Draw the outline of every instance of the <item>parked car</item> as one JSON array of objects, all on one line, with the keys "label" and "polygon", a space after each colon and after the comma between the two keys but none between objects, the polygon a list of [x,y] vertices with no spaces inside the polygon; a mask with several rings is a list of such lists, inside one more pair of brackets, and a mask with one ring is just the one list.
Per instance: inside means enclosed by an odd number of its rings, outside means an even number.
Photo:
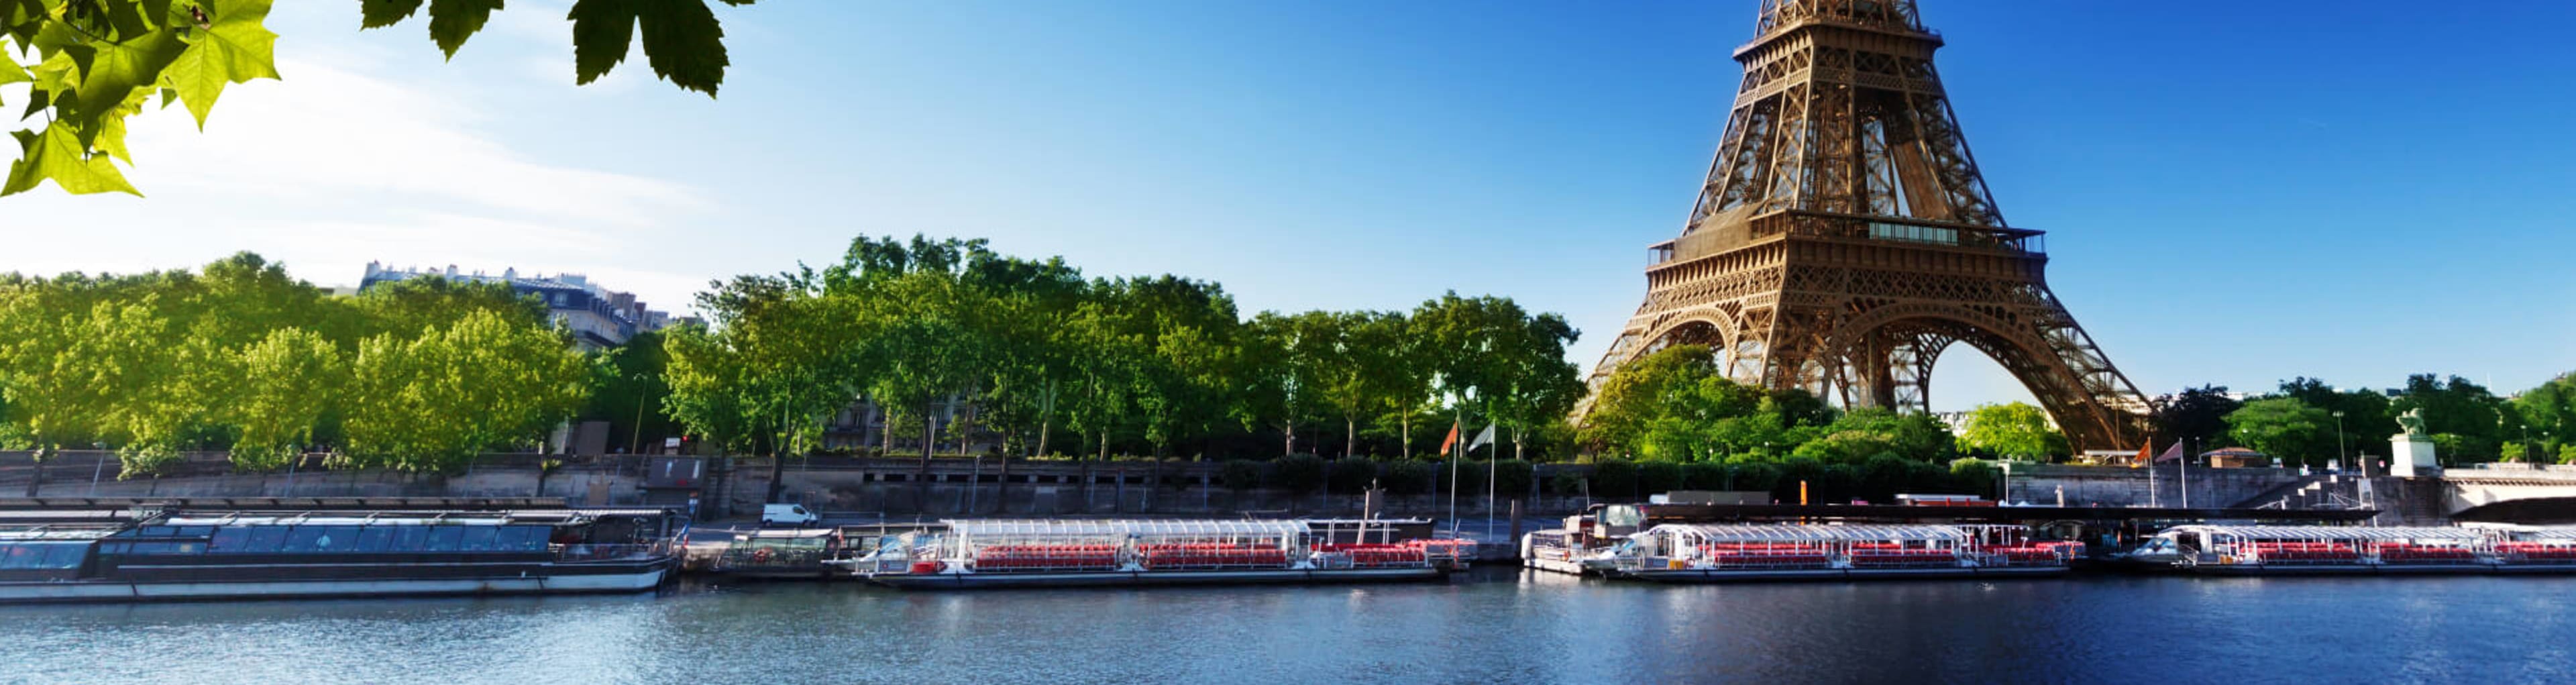
[{"label": "parked car", "polygon": [[820,517],[800,504],[780,503],[772,503],[764,505],[760,521],[763,526],[800,526],[813,524],[819,521]]}]

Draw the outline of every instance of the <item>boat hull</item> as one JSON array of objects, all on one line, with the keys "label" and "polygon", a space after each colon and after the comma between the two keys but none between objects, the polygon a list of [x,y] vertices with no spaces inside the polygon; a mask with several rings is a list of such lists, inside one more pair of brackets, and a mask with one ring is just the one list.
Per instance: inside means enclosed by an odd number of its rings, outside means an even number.
[{"label": "boat hull", "polygon": [[2472,575],[2485,574],[2520,575],[2576,574],[2576,564],[2444,563],[2440,564],[2330,564],[2316,565],[2264,564],[2205,564],[2194,566],[2176,566],[2176,570],[2199,575],[2224,576],[2313,576],[2336,575]]},{"label": "boat hull", "polygon": [[1250,584],[1307,584],[1417,581],[1439,579],[1446,573],[1437,567],[1412,568],[1347,569],[1172,570],[1162,571],[1098,571],[995,573],[876,574],[869,577],[872,582],[905,589],[940,589],[1197,585]]},{"label": "boat hull", "polygon": [[1908,579],[1935,579],[2049,577],[2066,575],[2069,569],[2063,566],[2029,566],[2023,567],[1894,568],[1878,569],[1656,569],[1622,572],[1621,577],[1665,583],[1699,583]]},{"label": "boat hull", "polygon": [[666,559],[662,562],[564,570],[578,572],[496,577],[340,578],[187,580],[121,580],[99,579],[0,583],[0,603],[115,602],[229,600],[609,593],[630,593],[650,590],[664,583],[673,565]]}]

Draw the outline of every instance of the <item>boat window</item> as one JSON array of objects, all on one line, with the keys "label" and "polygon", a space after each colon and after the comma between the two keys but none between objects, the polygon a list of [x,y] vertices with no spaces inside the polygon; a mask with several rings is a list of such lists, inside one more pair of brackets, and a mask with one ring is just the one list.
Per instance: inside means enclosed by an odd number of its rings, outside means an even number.
[{"label": "boat window", "polygon": [[37,568],[64,569],[78,568],[84,560],[88,546],[86,543],[51,544],[45,556],[38,564]]},{"label": "boat window", "polygon": [[395,534],[394,528],[386,526],[368,526],[359,531],[354,550],[361,552],[380,552],[387,551],[388,545]]},{"label": "boat window", "polygon": [[429,533],[428,539],[422,549],[426,551],[457,551],[463,532],[462,526],[435,526]]},{"label": "boat window", "polygon": [[212,526],[182,526],[176,528],[176,535],[186,537],[204,537],[209,535],[216,529]]},{"label": "boat window", "polygon": [[176,535],[176,528],[168,526],[148,526],[140,529],[136,534],[139,537],[168,537]]},{"label": "boat window", "polygon": [[514,551],[540,551],[545,550],[548,528],[541,526],[510,526],[503,529],[501,534],[502,548]]},{"label": "boat window", "polygon": [[430,527],[413,525],[398,527],[392,540],[386,551],[401,552],[408,552],[419,551],[423,549],[430,531]]},{"label": "boat window", "polygon": [[248,541],[240,551],[250,553],[267,553],[279,551],[289,529],[285,526],[259,526],[253,528]]},{"label": "boat window", "polygon": [[493,551],[501,549],[497,544],[498,528],[494,526],[471,526],[465,528],[458,549],[465,551]]},{"label": "boat window", "polygon": [[130,549],[125,553],[139,555],[161,555],[194,554],[204,550],[203,543],[193,542],[138,542],[131,544]]},{"label": "boat window", "polygon": [[42,556],[42,551],[31,544],[0,543],[0,569],[17,569],[34,568],[34,563]]},{"label": "boat window", "polygon": [[313,551],[326,552],[346,552],[352,550],[357,541],[359,526],[336,525],[334,526],[320,526],[320,535],[313,540]]},{"label": "boat window", "polygon": [[251,529],[238,527],[226,527],[214,531],[211,539],[210,550],[219,553],[239,553],[247,543],[251,535]]},{"label": "boat window", "polygon": [[316,551],[316,541],[325,535],[327,526],[301,525],[293,528],[278,551],[299,553]]}]

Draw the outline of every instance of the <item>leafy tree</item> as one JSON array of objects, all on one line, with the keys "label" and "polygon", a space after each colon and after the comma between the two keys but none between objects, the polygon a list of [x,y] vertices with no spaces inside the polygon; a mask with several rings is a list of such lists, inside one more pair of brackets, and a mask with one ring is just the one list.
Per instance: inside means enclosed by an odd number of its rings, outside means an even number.
[{"label": "leafy tree", "polygon": [[2162,397],[2153,419],[2156,434],[2168,441],[2188,441],[2204,451],[2220,441],[2227,432],[2226,416],[2242,406],[2241,402],[2228,396],[2225,386],[2206,385],[2200,388],[2189,388],[2180,393]]},{"label": "leafy tree", "polygon": [[[0,8],[0,52],[15,52],[17,58],[0,60],[0,84],[30,83],[27,116],[47,113],[46,126],[12,132],[21,149],[0,189],[0,196],[24,192],[49,179],[68,193],[122,192],[140,195],[111,160],[133,164],[125,142],[128,117],[141,112],[157,93],[160,106],[182,103],[201,129],[227,85],[281,77],[274,64],[275,33],[263,26],[272,0],[14,0]],[[640,24],[641,46],[654,73],[682,88],[714,96],[729,62],[717,19],[705,0],[576,0],[571,11],[576,83],[587,84],[606,74],[628,54]],[[503,6],[501,0],[360,0],[364,29],[395,25],[427,8],[427,28],[433,42],[450,57]],[[730,5],[748,4],[751,0],[721,0]],[[35,62],[21,62],[32,51]]]},{"label": "leafy tree", "polygon": [[313,444],[313,437],[322,419],[342,403],[340,388],[349,376],[339,349],[316,333],[292,327],[271,330],[263,340],[239,350],[232,368],[239,383],[223,414],[239,434],[230,451],[235,467],[251,469],[268,469],[282,466]]},{"label": "leafy tree", "polygon": [[2438,435],[2447,434],[2455,436],[2450,444],[2437,443],[2437,452],[2447,461],[2467,462],[2494,460],[2503,441],[2521,438],[2523,416],[2519,412],[2509,411],[2504,400],[2493,395],[2485,388],[2458,376],[2443,379],[2431,374],[2410,375],[2400,394],[2391,404],[2392,415],[2420,408],[2428,432]]},{"label": "leafy tree", "polygon": [[2336,454],[2333,418],[2327,411],[2310,406],[2295,398],[2282,397],[2253,400],[2225,417],[2231,428],[2230,435],[2234,440],[2264,454],[2282,459],[2287,463],[2320,463]]},{"label": "leafy tree", "polygon": [[2556,454],[2570,446],[2576,446],[2576,375],[2561,375],[2517,395],[2511,401],[2511,408],[2518,414],[2527,438],[2541,442],[2545,453]]},{"label": "leafy tree", "polygon": [[600,353],[593,359],[594,371],[589,399],[580,415],[585,419],[608,422],[611,442],[626,445],[626,452],[641,455],[664,437],[673,434],[678,422],[668,412],[662,400],[672,394],[666,378],[669,358],[662,331],[643,331],[635,334],[620,346]]},{"label": "leafy tree", "polygon": [[2051,425],[2045,412],[2038,407],[2025,403],[2013,402],[2002,404],[1987,404],[1976,407],[1969,414],[1959,440],[1964,446],[1991,451],[2002,456],[2046,461],[2051,455],[2066,454],[2069,449],[2066,438]]},{"label": "leafy tree", "polygon": [[422,471],[448,471],[462,466],[477,453],[498,446],[535,440],[578,408],[589,378],[589,368],[558,334],[487,311],[474,311],[446,328],[429,328],[410,338],[385,333],[363,342],[354,361],[347,416],[348,460],[354,465]]},{"label": "leafy tree", "polygon": [[2395,427],[2389,396],[2377,390],[2363,389],[2339,391],[2319,380],[2305,377],[2299,377],[2282,383],[2277,394],[2297,400],[2328,413],[2329,422],[2325,426],[2330,430],[2338,428],[2334,414],[2341,411],[2344,415],[2340,419],[2340,435],[2329,434],[2329,438],[2339,438],[2338,453],[2348,453],[2346,449],[2360,444],[2365,438],[2374,441]]}]

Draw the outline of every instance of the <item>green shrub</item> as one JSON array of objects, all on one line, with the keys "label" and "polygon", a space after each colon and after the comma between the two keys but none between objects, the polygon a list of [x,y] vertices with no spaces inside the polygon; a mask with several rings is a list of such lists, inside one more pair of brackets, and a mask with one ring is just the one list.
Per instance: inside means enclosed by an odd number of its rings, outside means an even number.
[{"label": "green shrub", "polygon": [[1682,489],[1714,491],[1727,489],[1728,465],[1711,462],[1694,462],[1682,465]]},{"label": "green shrub", "polygon": [[1534,467],[1530,462],[1515,459],[1500,461],[1496,477],[1499,492],[1507,499],[1523,496],[1530,492],[1534,482]]},{"label": "green shrub", "polygon": [[1605,459],[1595,463],[1590,481],[1593,496],[1602,498],[1621,499],[1637,497],[1639,481],[1636,465],[1623,460]]},{"label": "green shrub", "polygon": [[1328,487],[1331,492],[1339,494],[1357,494],[1365,491],[1379,475],[1376,464],[1365,459],[1353,458],[1345,458],[1330,462],[1327,475]]},{"label": "green shrub", "polygon": [[1665,462],[1646,462],[1635,465],[1637,483],[1642,494],[1667,493],[1681,488],[1683,481],[1683,473],[1680,464]]},{"label": "green shrub", "polygon": [[1394,495],[1418,495],[1430,492],[1437,479],[1434,464],[1417,460],[1397,459],[1388,461],[1380,465],[1378,478],[1381,486]]},{"label": "green shrub", "polygon": [[1230,460],[1221,464],[1219,470],[1220,481],[1229,489],[1239,492],[1252,490],[1261,484],[1262,470],[1259,463],[1247,460]]},{"label": "green shrub", "polygon": [[1578,496],[1586,493],[1586,476],[1579,472],[1569,470],[1558,473],[1549,480],[1549,490],[1554,494],[1562,496]]},{"label": "green shrub", "polygon": [[1271,478],[1266,482],[1270,487],[1292,493],[1303,494],[1313,492],[1324,483],[1326,475],[1325,461],[1313,454],[1295,454],[1276,459],[1272,463]]}]

